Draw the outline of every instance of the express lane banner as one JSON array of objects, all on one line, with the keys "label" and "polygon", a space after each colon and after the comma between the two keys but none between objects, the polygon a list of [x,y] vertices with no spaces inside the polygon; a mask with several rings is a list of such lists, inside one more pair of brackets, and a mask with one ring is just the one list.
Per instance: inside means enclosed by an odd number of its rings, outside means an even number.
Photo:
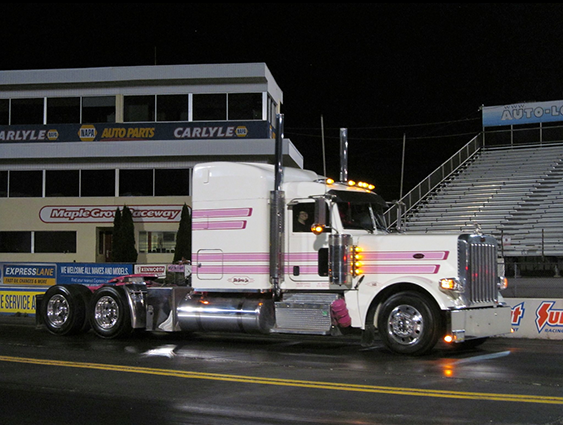
[{"label": "express lane banner", "polygon": [[41,286],[47,287],[57,284],[73,284],[96,285],[107,283],[109,280],[119,276],[131,274],[133,271],[133,264],[107,263],[73,263],[40,263],[36,264],[30,263],[0,263],[0,286],[5,285],[32,287]]},{"label": "express lane banner", "polygon": [[57,268],[55,264],[31,264],[3,264],[2,266],[1,283],[8,285],[44,286],[50,286],[56,284]]}]

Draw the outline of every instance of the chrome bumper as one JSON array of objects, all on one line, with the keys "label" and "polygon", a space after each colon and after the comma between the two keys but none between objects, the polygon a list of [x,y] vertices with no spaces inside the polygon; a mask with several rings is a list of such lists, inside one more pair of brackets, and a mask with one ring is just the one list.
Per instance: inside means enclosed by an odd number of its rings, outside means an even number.
[{"label": "chrome bumper", "polygon": [[454,338],[454,342],[462,342],[469,339],[480,338],[495,336],[506,334],[511,332],[511,307],[506,305],[496,307],[475,309],[449,310],[449,327],[448,331]]}]

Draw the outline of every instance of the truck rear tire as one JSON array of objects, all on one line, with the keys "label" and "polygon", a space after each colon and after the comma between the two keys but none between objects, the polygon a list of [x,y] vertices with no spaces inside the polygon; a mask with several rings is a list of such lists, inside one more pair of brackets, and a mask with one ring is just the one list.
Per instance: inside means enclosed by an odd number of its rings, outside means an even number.
[{"label": "truck rear tire", "polygon": [[381,339],[390,350],[398,354],[423,355],[430,351],[437,343],[441,327],[441,320],[438,308],[425,296],[411,292],[402,292],[393,295],[384,302],[378,315],[378,329]]},{"label": "truck rear tire", "polygon": [[49,332],[56,335],[71,335],[88,330],[88,324],[86,312],[90,293],[89,289],[80,285],[56,285],[49,288],[43,297],[40,314],[41,314],[43,323]]},{"label": "truck rear tire", "polygon": [[119,287],[106,286],[97,290],[94,294],[91,301],[89,312],[89,318],[90,324],[94,332],[100,337],[110,339],[125,336],[132,333],[131,316],[124,289]]}]

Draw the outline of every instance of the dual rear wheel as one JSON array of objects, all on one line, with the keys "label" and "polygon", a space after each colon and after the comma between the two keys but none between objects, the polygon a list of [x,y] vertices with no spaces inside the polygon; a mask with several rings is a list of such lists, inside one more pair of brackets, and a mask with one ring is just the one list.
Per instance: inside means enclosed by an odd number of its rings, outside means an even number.
[{"label": "dual rear wheel", "polygon": [[57,285],[48,289],[43,297],[40,312],[43,323],[50,333],[58,335],[70,335],[84,332],[91,328],[99,336],[103,338],[115,338],[127,335],[132,332],[131,321],[131,315],[124,287],[105,286],[92,293],[87,287],[80,285]]}]

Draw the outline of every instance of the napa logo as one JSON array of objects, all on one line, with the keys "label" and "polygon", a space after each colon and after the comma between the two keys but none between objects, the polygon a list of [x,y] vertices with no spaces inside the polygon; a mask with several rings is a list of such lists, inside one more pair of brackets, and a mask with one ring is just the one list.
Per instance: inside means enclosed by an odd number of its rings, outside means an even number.
[{"label": "napa logo", "polygon": [[235,133],[237,137],[245,137],[248,135],[248,131],[247,127],[243,126],[239,126],[235,128]]},{"label": "napa logo", "polygon": [[59,133],[56,129],[52,129],[47,132],[47,136],[48,140],[52,141],[56,141],[59,137]]},{"label": "napa logo", "polygon": [[84,125],[82,126],[81,126],[78,132],[78,135],[81,141],[94,141],[97,134],[96,128],[92,125]]}]

